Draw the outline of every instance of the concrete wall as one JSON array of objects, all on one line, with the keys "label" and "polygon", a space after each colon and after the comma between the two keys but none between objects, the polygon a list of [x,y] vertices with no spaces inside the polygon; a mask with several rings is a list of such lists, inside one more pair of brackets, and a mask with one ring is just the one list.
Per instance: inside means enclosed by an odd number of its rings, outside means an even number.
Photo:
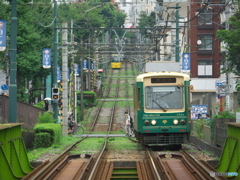
[{"label": "concrete wall", "polygon": [[[210,115],[211,116],[218,114],[219,111],[220,101],[217,97],[217,94],[214,92],[208,92],[210,93],[202,92],[192,92],[191,96],[192,98],[191,105],[200,105],[207,104],[209,108],[209,110],[208,112]],[[240,108],[240,105],[238,105],[237,97],[237,93],[235,91],[230,97],[230,112],[235,113],[236,109]],[[223,109],[226,110],[226,99],[227,98],[223,97]]]}]

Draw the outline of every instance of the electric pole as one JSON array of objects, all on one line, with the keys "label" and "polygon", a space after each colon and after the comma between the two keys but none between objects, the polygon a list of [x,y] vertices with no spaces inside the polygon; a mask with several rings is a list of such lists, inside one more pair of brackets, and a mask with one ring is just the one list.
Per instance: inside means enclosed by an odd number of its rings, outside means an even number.
[{"label": "electric pole", "polygon": [[[58,58],[58,42],[57,25],[57,0],[54,0],[54,54],[52,72],[52,86],[53,88],[57,88],[58,87],[57,80],[57,74]],[[54,114],[53,115],[55,119],[58,119],[58,101],[53,101],[53,110]]]},{"label": "electric pole", "polygon": [[178,9],[182,7],[179,7],[179,2],[178,4],[177,2],[175,7],[169,7],[166,9],[176,9],[176,15],[175,13],[176,23],[176,28],[175,26],[176,30],[176,37],[175,41],[176,39],[175,48],[175,62],[179,62],[179,58],[180,60],[179,55],[179,21],[180,17],[179,15],[179,11]]},{"label": "electric pole", "polygon": [[176,5],[176,10],[177,8],[176,13],[176,17],[175,15],[176,19],[176,51],[175,58],[176,56],[175,61],[178,62],[179,62],[179,10],[178,9],[180,8],[178,2]]},{"label": "electric pole", "polygon": [[62,93],[63,113],[63,136],[67,136],[68,132],[68,76],[68,55],[67,38],[67,22],[63,22],[62,25],[63,28],[62,33],[62,89],[63,89]]},{"label": "electric pole", "polygon": [[17,86],[16,82],[17,64],[17,0],[12,0],[12,8],[11,27],[10,46],[10,76],[9,95],[9,102],[8,111],[9,123],[16,123],[17,121]]}]

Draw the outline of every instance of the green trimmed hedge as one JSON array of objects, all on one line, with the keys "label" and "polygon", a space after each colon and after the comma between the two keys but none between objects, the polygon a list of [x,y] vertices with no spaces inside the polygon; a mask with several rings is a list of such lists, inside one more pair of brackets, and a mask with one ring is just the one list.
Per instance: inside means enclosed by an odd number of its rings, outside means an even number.
[{"label": "green trimmed hedge", "polygon": [[[62,136],[61,130],[61,126],[60,124],[48,123],[39,123],[34,127],[35,137],[34,147],[37,148],[42,147],[46,147],[45,144],[49,147],[50,146],[54,144],[59,144],[60,140],[60,139]],[[49,135],[46,135],[47,134]]]},{"label": "green trimmed hedge", "polygon": [[52,141],[51,137],[49,133],[39,133],[35,134],[35,137],[34,148],[43,148],[50,147],[52,145]]},{"label": "green trimmed hedge", "polygon": [[[96,93],[92,91],[85,91],[83,92],[84,100],[87,100],[91,102],[91,103],[95,103],[96,99]],[[81,100],[81,93],[79,90],[77,93],[77,99],[80,100]]]}]

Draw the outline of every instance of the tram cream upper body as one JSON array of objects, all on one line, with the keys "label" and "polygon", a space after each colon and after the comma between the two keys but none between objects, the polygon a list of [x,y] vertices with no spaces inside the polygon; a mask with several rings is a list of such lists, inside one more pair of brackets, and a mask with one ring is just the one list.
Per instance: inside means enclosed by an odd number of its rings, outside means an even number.
[{"label": "tram cream upper body", "polygon": [[176,72],[171,72],[164,71],[160,72],[150,72],[142,74],[138,76],[137,75],[136,81],[139,82],[143,82],[145,78],[152,77],[183,77],[184,81],[188,81],[190,80],[190,76],[187,74]]}]

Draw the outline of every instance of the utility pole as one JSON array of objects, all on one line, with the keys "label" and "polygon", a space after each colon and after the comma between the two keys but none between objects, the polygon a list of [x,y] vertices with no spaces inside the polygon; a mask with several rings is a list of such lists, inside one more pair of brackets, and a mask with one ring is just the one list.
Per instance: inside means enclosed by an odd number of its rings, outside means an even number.
[{"label": "utility pole", "polygon": [[17,60],[17,55],[16,57],[17,51],[17,0],[12,0],[12,8],[11,27],[10,48],[10,76],[9,95],[9,102],[8,111],[9,123],[16,123],[17,121],[17,87],[16,80],[17,64],[16,66]]},{"label": "utility pole", "polygon": [[[230,77],[229,73],[226,73],[226,110],[228,110],[228,111],[232,109],[231,93],[230,92],[230,82],[229,77]],[[226,6],[225,15],[227,22],[229,19],[229,6]],[[226,25],[225,29],[228,30],[229,30],[229,25],[226,21]],[[225,64],[224,64],[226,67],[227,69],[229,65],[227,64],[230,62],[225,62]],[[227,51],[226,56],[228,53]]]},{"label": "utility pole", "polygon": [[176,4],[176,10],[177,8],[176,13],[176,17],[175,15],[176,19],[176,49],[175,52],[176,50],[175,58],[176,56],[175,61],[178,62],[179,62],[179,17],[180,19],[179,14],[179,10],[177,10],[181,7],[179,7],[179,3]]},{"label": "utility pole", "polygon": [[[54,0],[54,58],[53,58],[54,60],[52,70],[52,87],[54,88],[58,87],[57,80],[57,74],[58,58],[58,42],[57,25],[57,0]],[[53,115],[55,119],[58,119],[58,103],[57,101],[53,101],[53,109],[54,115]]]},{"label": "utility pole", "polygon": [[178,9],[182,7],[179,7],[179,3],[176,3],[176,7],[169,7],[166,9],[176,9],[176,15],[175,13],[176,23],[176,36],[175,51],[175,62],[179,62],[179,58],[180,60],[179,55],[179,21],[180,17],[179,15],[179,11]]},{"label": "utility pole", "polygon": [[84,89],[83,84],[84,84],[83,77],[83,61],[81,58],[80,63],[81,61],[80,69],[81,83],[81,120],[84,121],[84,101],[83,103],[84,99],[83,94]]},{"label": "utility pole", "polygon": [[75,72],[75,65],[74,56],[75,58],[74,51],[75,53],[74,48],[74,41],[73,26],[73,20],[71,20],[71,43],[72,47],[71,52],[72,50],[71,57],[71,61],[73,65],[73,70],[74,74],[73,72],[74,80],[74,86],[72,90],[74,91],[72,93],[73,97],[72,97],[74,100],[74,108],[72,108],[72,113],[74,113],[75,120],[77,123],[77,92],[76,94],[77,88],[77,77],[76,73],[78,72]]},{"label": "utility pole", "polygon": [[62,94],[63,112],[63,136],[67,136],[68,134],[68,76],[68,57],[67,40],[67,22],[63,22],[62,25],[63,29],[62,30],[62,86],[63,92],[62,90],[63,96]]}]

